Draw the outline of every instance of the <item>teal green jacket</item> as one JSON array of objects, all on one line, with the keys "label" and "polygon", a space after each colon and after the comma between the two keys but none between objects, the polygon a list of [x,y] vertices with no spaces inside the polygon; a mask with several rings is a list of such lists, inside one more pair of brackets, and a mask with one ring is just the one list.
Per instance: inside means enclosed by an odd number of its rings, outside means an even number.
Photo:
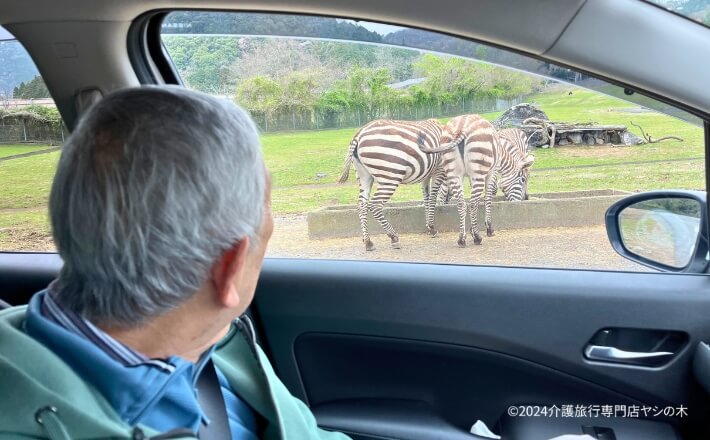
[{"label": "teal green jacket", "polygon": [[[145,439],[163,434],[144,426],[129,426],[121,420],[109,404],[97,391],[87,384],[51,351],[27,335],[22,329],[25,313],[25,306],[0,311],[0,439],[39,439],[62,440],[107,439]],[[263,440],[349,440],[344,434],[319,429],[314,417],[306,405],[292,395],[278,378],[265,355],[244,326],[238,326],[218,345],[212,360],[229,382],[231,388],[240,390],[240,397],[266,420],[266,427],[261,436]],[[195,439],[187,433],[182,435],[171,435],[171,439]]]}]

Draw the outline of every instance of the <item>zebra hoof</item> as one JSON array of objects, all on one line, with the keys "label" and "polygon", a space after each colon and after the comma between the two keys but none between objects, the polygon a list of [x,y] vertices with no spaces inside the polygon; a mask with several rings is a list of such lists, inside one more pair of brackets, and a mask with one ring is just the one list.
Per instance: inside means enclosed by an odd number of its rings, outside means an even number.
[{"label": "zebra hoof", "polygon": [[373,243],[368,239],[365,243],[365,247],[366,251],[374,251],[375,249],[375,247]]},{"label": "zebra hoof", "polygon": [[494,229],[487,229],[486,233],[487,235],[487,237],[491,237],[495,236],[495,234],[493,230]]},{"label": "zebra hoof", "polygon": [[482,238],[479,236],[474,236],[474,244],[477,245],[481,245],[482,243]]},{"label": "zebra hoof", "polygon": [[401,245],[400,245],[399,241],[395,242],[392,242],[391,245],[393,249],[401,249]]},{"label": "zebra hoof", "polygon": [[465,238],[460,238],[457,242],[457,246],[460,248],[465,248],[466,246],[466,242]]},{"label": "zebra hoof", "polygon": [[427,226],[426,229],[427,229],[427,233],[433,238],[435,238],[437,235],[438,231],[433,228],[433,226]]}]

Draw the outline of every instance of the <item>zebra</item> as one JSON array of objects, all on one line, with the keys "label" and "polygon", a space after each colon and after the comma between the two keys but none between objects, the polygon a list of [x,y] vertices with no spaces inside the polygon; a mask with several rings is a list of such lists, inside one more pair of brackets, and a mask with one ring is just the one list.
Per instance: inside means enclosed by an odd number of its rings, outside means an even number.
[{"label": "zebra", "polygon": [[[524,131],[516,128],[509,128],[498,131],[500,154],[494,175],[486,191],[486,200],[492,201],[498,190],[498,181],[500,177],[502,189],[507,201],[520,201],[529,199],[528,186],[530,171],[535,159],[528,151],[527,135]],[[490,212],[486,210],[486,230],[489,237],[494,235]]]},{"label": "zebra", "polygon": [[[391,225],[383,215],[383,206],[392,196],[400,184],[422,183],[422,192],[424,201],[427,231],[432,235],[436,234],[433,225],[433,211],[435,206],[430,197],[432,180],[437,181],[443,178],[441,163],[440,140],[443,133],[443,125],[435,119],[420,121],[380,120],[373,121],[360,128],[351,141],[345,159],[344,168],[337,183],[347,182],[351,165],[355,167],[357,173],[359,186],[358,211],[364,244],[367,251],[371,251],[375,248],[370,238],[367,222],[368,210],[376,218],[391,240],[392,248],[400,249],[399,237]],[[375,181],[378,186],[371,200],[370,193]],[[452,142],[448,148],[455,146]]]},{"label": "zebra", "polygon": [[[528,153],[528,139],[527,135],[523,130],[516,128],[506,128],[498,131],[501,146],[514,159],[500,166],[506,166],[503,170],[499,169],[494,178],[490,190],[493,196],[497,194],[498,175],[502,176],[502,188],[507,201],[512,201],[529,200],[528,185],[530,170],[535,157]],[[531,165],[522,166],[518,169],[512,169],[518,164],[527,164],[528,160]]]},{"label": "zebra", "polygon": [[431,189],[432,193],[431,199],[436,201],[441,185],[445,184],[452,197],[456,201],[459,215],[459,238],[457,242],[459,247],[466,247],[465,221],[466,215],[466,204],[463,197],[462,182],[464,176],[468,176],[471,184],[471,197],[468,206],[471,222],[471,233],[477,245],[482,243],[478,223],[478,210],[480,199],[484,199],[487,236],[494,236],[490,214],[494,187],[497,173],[502,173],[501,184],[509,200],[522,200],[519,175],[524,175],[525,188],[523,193],[527,194],[527,174],[534,160],[534,156],[521,154],[517,151],[518,145],[505,138],[502,141],[492,124],[478,115],[462,115],[451,119],[446,126],[441,140],[442,144],[454,143],[458,146],[443,153],[442,165],[444,177],[434,181]]},{"label": "zebra", "polygon": [[[499,145],[506,145],[504,149],[510,148],[506,144],[506,142],[510,143],[517,148],[517,152],[510,152],[516,156],[527,157],[529,153],[527,140],[528,136],[524,131],[516,128],[508,128],[498,131],[499,139]],[[520,181],[517,186],[515,181],[508,181],[503,189],[503,193],[508,201],[513,201],[528,200],[529,196],[527,190],[527,185],[529,178],[530,167],[524,167],[520,176]],[[450,198],[450,194],[445,180],[440,187],[437,197],[438,204],[445,204],[449,202]],[[488,189],[493,197],[497,194],[499,173],[496,173],[491,181],[491,185]],[[508,174],[510,179],[512,176]]]}]

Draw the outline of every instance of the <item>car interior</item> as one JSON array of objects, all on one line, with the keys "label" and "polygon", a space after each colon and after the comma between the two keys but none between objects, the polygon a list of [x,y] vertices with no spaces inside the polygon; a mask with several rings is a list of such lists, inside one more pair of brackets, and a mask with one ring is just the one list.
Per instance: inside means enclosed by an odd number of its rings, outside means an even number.
[{"label": "car interior", "polygon": [[[658,265],[634,254],[614,225],[625,203],[607,217],[608,234],[618,253],[658,270],[646,272],[398,262],[266,258],[251,311],[261,345],[288,389],[310,407],[322,428],[344,432],[355,439],[393,439],[414,440],[487,438],[469,432],[479,419],[504,439],[546,439],[565,434],[587,434],[597,439],[710,439],[710,279],[708,275],[708,213],[704,193],[670,192],[660,196],[693,199],[701,209],[698,239],[694,242],[692,263]],[[0,25],[17,38],[34,60],[70,132],[88,107],[113,90],[144,84],[183,84],[160,39],[161,20],[172,10],[204,10],[292,14],[362,20],[430,31],[486,44],[574,70],[687,112],[703,122],[706,170],[710,140],[710,29],[642,0],[549,0],[538,2],[441,0],[436,2],[312,0],[174,1],[0,0]],[[59,254],[48,252],[0,252],[0,306],[21,305],[56,278],[62,264]],[[596,416],[588,411],[569,417],[518,414],[533,408],[596,408]],[[636,408],[636,415],[612,416],[614,407]],[[663,414],[663,408],[686,409]]]}]

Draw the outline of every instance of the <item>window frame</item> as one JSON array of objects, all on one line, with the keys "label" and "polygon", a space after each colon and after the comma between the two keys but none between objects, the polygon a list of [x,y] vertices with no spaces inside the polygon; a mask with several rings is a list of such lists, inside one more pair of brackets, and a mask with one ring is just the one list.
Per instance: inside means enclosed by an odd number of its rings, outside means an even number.
[{"label": "window frame", "polygon": [[[162,8],[143,13],[132,22],[128,34],[128,52],[131,63],[141,83],[145,85],[170,84],[184,86],[175,66],[161,39],[161,23],[170,12],[177,12],[254,13],[281,15],[310,16],[337,19],[374,22],[370,19],[365,20],[355,17],[302,13],[289,11],[194,8]],[[456,34],[407,25],[388,22],[376,22],[378,23],[431,32],[503,50],[574,71],[606,82],[624,89],[625,94],[639,94],[677,108],[701,119],[704,133],[705,171],[705,191],[710,190],[710,114],[642,88],[610,77],[578,68],[557,60],[548,59],[544,57],[501,45]],[[710,231],[710,203],[704,213]],[[659,5],[641,0],[663,10],[667,10]],[[408,48],[407,46],[389,45],[395,48]],[[710,236],[704,244],[710,248]],[[710,263],[703,272],[710,273]],[[567,268],[571,270],[581,270],[574,268]],[[351,40],[341,40],[346,43]]]}]

